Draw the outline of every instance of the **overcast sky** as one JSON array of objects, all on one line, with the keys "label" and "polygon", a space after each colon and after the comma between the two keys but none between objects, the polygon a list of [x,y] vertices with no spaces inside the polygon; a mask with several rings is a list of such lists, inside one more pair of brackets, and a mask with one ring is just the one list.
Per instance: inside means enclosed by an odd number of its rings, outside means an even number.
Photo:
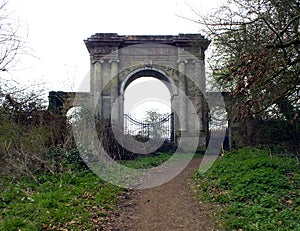
[{"label": "overcast sky", "polygon": [[45,90],[52,90],[75,91],[84,77],[88,74],[89,68],[89,54],[83,41],[85,39],[96,33],[117,33],[121,35],[135,34],[140,35],[144,34],[161,35],[167,34],[174,35],[181,33],[199,33],[199,27],[196,23],[180,18],[177,15],[198,19],[190,8],[190,6],[197,11],[204,11],[216,6],[221,0],[188,0],[184,1],[180,0],[153,0],[149,1],[135,0],[120,1],[112,0],[87,0],[83,1],[59,0],[8,0],[8,7],[13,17],[17,17],[24,37],[27,36],[28,55],[19,56],[20,60],[15,67],[8,72],[7,75],[20,83],[45,82]]},{"label": "overcast sky", "polygon": [[19,21],[23,28],[24,34],[27,33],[27,45],[30,49],[29,54],[35,56],[23,55],[21,58],[22,62],[19,62],[10,73],[11,77],[21,80],[40,80],[48,83],[48,87],[54,90],[72,90],[74,81],[79,82],[87,73],[89,69],[89,54],[85,47],[83,40],[95,33],[101,33],[112,32],[120,35],[137,34],[151,34],[156,35],[165,34],[176,35],[179,33],[199,33],[199,26],[175,15],[179,15],[196,18],[192,11],[186,3],[198,10],[215,6],[220,1],[214,0],[188,0],[184,1],[172,0],[153,0],[149,1],[135,0],[120,1],[112,0],[88,0],[82,1],[60,0],[8,0],[9,9]]}]

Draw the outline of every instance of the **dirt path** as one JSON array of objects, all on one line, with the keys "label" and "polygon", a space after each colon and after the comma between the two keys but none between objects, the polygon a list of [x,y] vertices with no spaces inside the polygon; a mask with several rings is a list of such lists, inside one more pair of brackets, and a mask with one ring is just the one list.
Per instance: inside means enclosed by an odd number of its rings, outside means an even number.
[{"label": "dirt path", "polygon": [[188,177],[196,170],[200,163],[201,159],[194,159],[182,173],[169,182],[157,187],[148,189],[132,191],[127,199],[122,202],[119,206],[119,210],[113,217],[109,223],[105,224],[105,230],[118,230],[122,231],[127,230],[137,230],[141,231],[156,230],[191,230],[195,231],[206,230],[215,230],[213,223],[210,219],[208,213],[208,209],[194,199],[189,191],[190,187],[188,180]]}]

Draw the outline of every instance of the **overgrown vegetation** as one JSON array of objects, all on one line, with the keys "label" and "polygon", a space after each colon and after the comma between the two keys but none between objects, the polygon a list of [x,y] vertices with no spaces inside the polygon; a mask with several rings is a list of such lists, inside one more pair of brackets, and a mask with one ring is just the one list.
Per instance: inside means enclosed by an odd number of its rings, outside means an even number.
[{"label": "overgrown vegetation", "polygon": [[208,35],[212,40],[213,44],[213,50],[211,62],[210,62],[214,77],[220,85],[221,88],[229,91],[233,96],[233,107],[237,118],[253,116],[267,118],[277,118],[284,119],[291,124],[295,124],[299,119],[299,88],[300,42],[299,37],[300,33],[299,29],[300,17],[300,4],[298,0],[284,0],[280,1],[272,0],[225,0],[223,5],[213,10],[207,15],[198,15],[199,19],[197,22],[204,26],[204,33]]},{"label": "overgrown vegetation", "polygon": [[215,204],[218,211],[217,221],[227,230],[299,230],[300,226],[299,222],[300,218],[300,164],[298,159],[294,156],[278,155],[279,152],[264,148],[259,149],[246,147],[240,150],[227,153],[224,157],[217,160],[211,169],[203,175],[196,174],[194,179],[197,185],[198,196]]},{"label": "overgrown vegetation", "polygon": [[[110,210],[118,200],[118,195],[122,194],[124,190],[103,181],[89,170],[82,159],[73,139],[71,124],[63,116],[54,114],[47,110],[46,105],[41,96],[29,91],[24,91],[17,86],[8,89],[0,88],[0,181],[0,208],[2,212],[0,216],[0,230],[79,230],[92,230],[100,226]],[[114,159],[133,159],[137,155],[127,151],[116,141],[110,124],[100,119],[95,121],[99,138],[105,148]],[[148,168],[156,166],[168,159],[172,154],[170,153],[131,160],[126,166],[141,168]]]},{"label": "overgrown vegetation", "polygon": [[67,125],[64,118],[58,116],[51,113],[47,110],[41,97],[33,93],[25,93],[13,94],[19,90],[16,86],[13,93],[0,89],[1,96],[0,115],[0,160],[1,158],[0,166],[1,168],[0,175],[9,175],[12,177],[20,178],[22,176],[29,176],[34,178],[36,173],[47,172],[61,172],[63,167],[61,163],[67,150],[72,149],[72,138],[68,131]]},{"label": "overgrown vegetation", "polygon": [[2,211],[0,215],[0,230],[93,230],[99,227],[104,220],[110,210],[114,208],[118,200],[117,196],[123,191],[119,188],[105,182],[88,170],[75,170],[58,174],[42,174],[36,176],[40,184],[38,184],[30,178],[26,177],[19,181],[15,181],[9,177],[1,178],[0,183],[1,188],[0,197],[0,210]]},{"label": "overgrown vegetation", "polygon": [[230,109],[230,122],[240,121],[243,125],[244,129],[242,136],[246,145],[255,145],[259,143],[274,144],[271,137],[265,138],[259,135],[265,131],[265,127],[269,126],[268,130],[273,133],[277,132],[276,126],[279,131],[285,131],[275,138],[288,143],[287,147],[292,145],[294,150],[299,149],[299,141],[295,137],[299,136],[300,112],[300,99],[299,95],[300,83],[300,26],[300,5],[299,0],[284,0],[280,1],[274,0],[224,0],[221,5],[205,14],[200,14],[195,9],[196,18],[195,22],[201,25],[203,34],[207,35],[212,41],[211,47],[212,49],[211,56],[208,62],[212,71],[212,75],[215,82],[215,86],[221,90],[229,93],[231,102],[227,105]]},{"label": "overgrown vegetation", "polygon": [[[0,230],[85,230],[93,230],[100,226],[109,214],[110,210],[114,209],[118,201],[118,197],[124,193],[124,190],[105,182],[82,165],[82,161],[79,158],[78,152],[74,149],[71,153],[67,153],[63,164],[65,168],[64,172],[58,173],[35,174],[35,180],[29,177],[24,177],[19,181],[8,176],[0,179],[0,186],[2,190],[0,193],[0,209],[4,211],[0,214]],[[169,159],[173,153],[161,153],[156,155],[146,156],[140,156],[134,160],[120,161],[125,165],[132,168],[149,168],[157,166]]]},{"label": "overgrown vegetation", "polygon": [[123,193],[121,189],[105,182],[88,170],[81,158],[77,149],[75,148],[70,127],[65,118],[51,113],[46,108],[41,96],[28,92],[24,92],[16,86],[10,90],[0,89],[1,96],[0,115],[0,208],[0,230],[79,230],[92,230],[99,226],[111,208],[116,204],[118,194]]},{"label": "overgrown vegetation", "polygon": [[[1,96],[0,113],[0,177],[0,207],[1,211],[0,218],[0,230],[93,230],[99,228],[111,209],[118,203],[118,196],[124,193],[123,189],[112,185],[102,180],[86,167],[73,140],[71,127],[66,118],[49,112],[40,96],[33,93],[20,91],[16,85],[13,92],[0,89]],[[103,123],[99,120],[97,124],[100,138],[108,151],[115,154],[114,159],[132,159],[132,153],[126,153],[115,140],[109,125]],[[135,166],[139,168],[156,166],[168,159],[173,154],[162,154],[164,155],[147,158],[140,158],[130,161],[127,166]]]}]

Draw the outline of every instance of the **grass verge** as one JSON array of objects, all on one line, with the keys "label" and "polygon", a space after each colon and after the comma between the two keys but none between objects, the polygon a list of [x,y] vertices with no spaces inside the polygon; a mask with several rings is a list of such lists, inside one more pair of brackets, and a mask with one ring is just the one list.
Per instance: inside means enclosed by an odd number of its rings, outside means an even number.
[{"label": "grass verge", "polygon": [[93,230],[103,222],[107,214],[116,204],[118,200],[116,195],[121,194],[122,190],[115,186],[106,183],[89,171],[85,170],[51,175],[43,175],[37,176],[38,184],[31,179],[25,178],[17,182],[8,177],[0,179],[0,186],[1,190],[0,195],[0,230]]},{"label": "grass verge", "polygon": [[217,220],[225,230],[300,230],[300,165],[296,158],[271,155],[268,149],[260,149],[247,147],[237,151],[230,152],[223,157],[217,160],[209,171],[202,175],[198,173],[194,176],[197,194],[201,200],[205,200],[217,205]]}]

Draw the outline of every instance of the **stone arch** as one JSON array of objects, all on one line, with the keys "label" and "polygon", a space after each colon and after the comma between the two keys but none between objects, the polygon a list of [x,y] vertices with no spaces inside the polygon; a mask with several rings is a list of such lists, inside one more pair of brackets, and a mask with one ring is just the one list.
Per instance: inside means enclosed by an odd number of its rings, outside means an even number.
[{"label": "stone arch", "polygon": [[69,108],[66,113],[66,118],[68,122],[69,123],[71,124],[79,118],[80,118],[80,114],[83,108],[84,107],[80,106],[73,105],[70,107]]},{"label": "stone arch", "polygon": [[162,70],[158,68],[152,68],[150,69],[141,67],[136,69],[127,75],[127,77],[121,82],[119,91],[121,96],[124,96],[124,93],[128,85],[132,82],[138,78],[143,77],[153,77],[157,79],[162,81],[162,83],[164,83],[169,90],[171,97],[172,97],[177,94],[178,94],[178,91],[176,90],[174,80],[167,76],[167,73]]},{"label": "stone arch", "polygon": [[[195,120],[186,118],[196,118],[195,114],[200,118],[200,139],[199,146],[205,150],[207,134],[207,112],[204,95],[205,93],[205,80],[204,53],[210,42],[199,34],[180,34],[175,36],[171,35],[153,36],[131,35],[125,36],[112,33],[97,33],[84,41],[87,48],[90,54],[90,92],[82,95],[82,100],[88,97],[97,103],[97,112],[100,117],[104,119],[110,119],[112,114],[112,109],[116,108],[118,120],[122,122],[124,111],[123,112],[124,92],[127,86],[136,78],[143,76],[151,76],[163,81],[170,91],[172,107],[178,109],[183,122],[175,128],[176,132],[183,133],[187,133],[195,127]],[[53,92],[49,96],[49,109],[64,114],[69,108],[70,103],[74,99],[75,93],[67,93],[62,102],[58,103],[53,100],[56,96]],[[184,102],[178,94],[182,91],[192,103],[196,109],[197,113],[192,112],[191,108]],[[76,93],[76,98],[80,98],[78,94],[80,93]]]},{"label": "stone arch", "polygon": [[[127,75],[119,85],[119,96],[122,100],[120,101],[119,106],[121,114],[124,114],[125,102],[126,98],[125,97],[125,92],[127,88],[131,83],[140,78],[154,78],[158,80],[166,87],[168,92],[170,96],[169,100],[170,104],[171,117],[170,124],[171,129],[170,130],[170,137],[169,137],[171,141],[174,141],[175,133],[175,122],[174,118],[173,101],[175,95],[178,95],[178,92],[174,82],[173,79],[168,76],[166,72],[162,70],[158,67],[147,68],[145,67],[137,67],[137,68],[133,70],[129,73]],[[121,115],[119,120],[121,124],[124,124],[123,118],[125,117]],[[176,123],[178,122],[177,120]]]}]

